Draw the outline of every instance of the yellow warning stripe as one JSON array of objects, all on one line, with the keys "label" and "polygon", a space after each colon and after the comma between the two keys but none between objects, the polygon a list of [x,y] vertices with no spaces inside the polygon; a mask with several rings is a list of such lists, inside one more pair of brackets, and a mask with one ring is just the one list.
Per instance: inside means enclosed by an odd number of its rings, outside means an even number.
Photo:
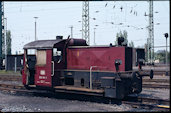
[{"label": "yellow warning stripe", "polygon": [[164,105],[157,105],[158,107],[169,108],[170,108],[170,106]]}]

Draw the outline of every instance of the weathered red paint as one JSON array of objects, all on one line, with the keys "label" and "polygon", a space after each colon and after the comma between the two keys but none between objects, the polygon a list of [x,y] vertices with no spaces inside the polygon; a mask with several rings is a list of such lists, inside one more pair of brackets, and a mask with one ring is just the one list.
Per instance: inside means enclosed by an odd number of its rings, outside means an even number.
[{"label": "weathered red paint", "polygon": [[[35,76],[35,85],[42,86],[46,86],[51,87],[52,83],[51,72],[51,66],[52,54],[52,50],[46,50],[46,65],[42,66],[40,66],[36,65],[35,68],[36,71]],[[40,75],[40,71],[42,70],[45,71],[45,75]]]},{"label": "weathered red paint", "polygon": [[90,47],[88,48],[68,48],[67,51],[67,69],[74,69],[85,70],[89,70],[91,66],[97,66],[97,68],[93,68],[103,71],[112,71],[116,72],[115,65],[115,60],[118,59],[122,60],[122,64],[119,67],[119,71],[125,71],[125,47]]}]

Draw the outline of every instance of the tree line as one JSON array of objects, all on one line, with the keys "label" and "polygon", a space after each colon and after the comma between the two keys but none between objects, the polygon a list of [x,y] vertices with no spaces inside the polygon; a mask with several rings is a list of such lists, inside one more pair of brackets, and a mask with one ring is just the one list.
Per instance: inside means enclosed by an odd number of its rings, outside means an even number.
[{"label": "tree line", "polygon": [[[132,48],[136,47],[134,46],[134,42],[132,41],[131,40],[128,44],[128,34],[126,30],[122,31],[124,32],[120,31],[120,32],[116,34],[116,38],[115,45],[118,45],[118,39],[119,37],[123,37],[124,39],[124,43],[123,41],[122,45],[130,47],[134,47]],[[163,50],[159,50],[156,52],[154,52],[154,60],[157,61],[159,62],[157,63],[164,63],[165,65],[166,61],[166,50],[164,48]],[[167,52],[168,56],[167,57],[167,61],[170,62],[170,52],[171,51]],[[142,47],[146,49],[144,50],[147,50],[147,47],[145,46]],[[140,47],[139,45],[138,48]],[[147,52],[146,55],[147,57]],[[144,45],[146,45],[145,43]],[[146,60],[147,62],[147,59]]]}]

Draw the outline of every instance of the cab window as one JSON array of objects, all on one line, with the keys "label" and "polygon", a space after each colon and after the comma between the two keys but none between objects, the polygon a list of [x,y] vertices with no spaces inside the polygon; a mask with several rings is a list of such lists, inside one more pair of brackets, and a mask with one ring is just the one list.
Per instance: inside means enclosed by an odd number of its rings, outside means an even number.
[{"label": "cab window", "polygon": [[37,50],[37,52],[36,57],[37,61],[36,65],[46,65],[46,51],[44,50]]},{"label": "cab window", "polygon": [[57,61],[55,62],[60,63],[62,59],[62,50],[61,50],[57,48],[53,48],[53,61]]}]

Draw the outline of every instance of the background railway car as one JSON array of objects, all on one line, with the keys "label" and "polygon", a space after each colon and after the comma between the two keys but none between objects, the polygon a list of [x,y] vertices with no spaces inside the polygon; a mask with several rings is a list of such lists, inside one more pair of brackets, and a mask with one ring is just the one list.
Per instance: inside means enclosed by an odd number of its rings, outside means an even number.
[{"label": "background railway car", "polygon": [[138,66],[138,61],[140,60],[144,60],[145,63],[145,49],[143,48],[133,48],[133,66]]},{"label": "background railway car", "polygon": [[[150,74],[142,73],[142,70],[136,71],[132,71],[132,48],[123,46],[111,46],[113,45],[105,46],[88,46],[85,40],[81,39],[61,39],[63,38],[58,36],[56,40],[42,40],[34,41],[29,43],[24,46],[24,59],[23,57],[24,68],[22,71],[22,77],[23,83],[26,88],[49,89],[58,92],[62,92],[82,94],[91,95],[97,95],[112,98],[122,99],[129,94],[136,93],[140,93],[142,90],[142,76],[147,76]],[[34,53],[35,54],[29,54]]]}]

